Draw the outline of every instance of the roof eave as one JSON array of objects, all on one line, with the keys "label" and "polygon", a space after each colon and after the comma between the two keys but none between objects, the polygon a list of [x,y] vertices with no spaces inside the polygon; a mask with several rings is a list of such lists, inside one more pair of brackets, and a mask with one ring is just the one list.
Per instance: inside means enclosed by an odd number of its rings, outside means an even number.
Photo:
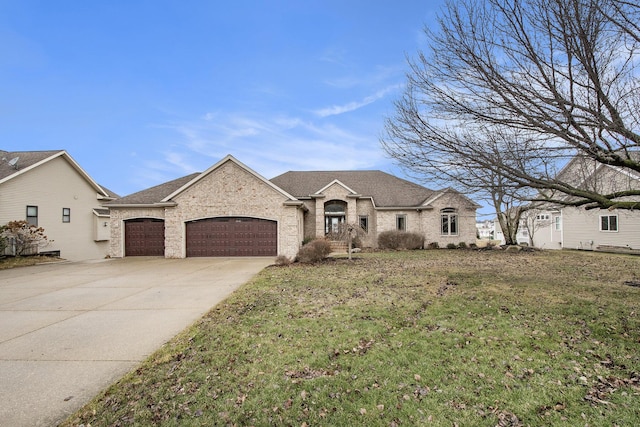
[{"label": "roof eave", "polygon": [[418,211],[427,210],[433,210],[433,207],[429,206],[424,206],[420,205],[418,206],[380,206],[376,207],[376,210],[382,211],[401,210],[414,210]]},{"label": "roof eave", "polygon": [[148,208],[169,207],[173,207],[177,206],[177,202],[162,202],[158,203],[142,203],[138,204],[134,203],[126,203],[122,204],[114,203],[108,203],[103,205],[104,207],[113,208]]}]

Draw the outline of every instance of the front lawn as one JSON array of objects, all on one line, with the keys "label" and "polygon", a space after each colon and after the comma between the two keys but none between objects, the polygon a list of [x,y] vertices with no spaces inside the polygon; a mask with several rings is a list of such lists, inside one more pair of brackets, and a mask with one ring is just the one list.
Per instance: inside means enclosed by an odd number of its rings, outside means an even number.
[{"label": "front lawn", "polygon": [[563,426],[638,425],[640,421],[640,288],[624,285],[640,278],[640,257],[573,251],[506,253],[495,251],[434,250],[361,254],[355,260],[333,259],[319,265],[271,266],[152,356],[149,360],[65,422],[64,426],[176,425],[407,426],[419,425],[450,426]]}]

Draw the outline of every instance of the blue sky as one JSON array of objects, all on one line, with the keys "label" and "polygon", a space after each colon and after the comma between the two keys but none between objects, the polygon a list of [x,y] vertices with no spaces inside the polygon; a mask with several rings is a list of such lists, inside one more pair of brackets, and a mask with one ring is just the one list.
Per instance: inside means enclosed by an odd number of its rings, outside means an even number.
[{"label": "blue sky", "polygon": [[426,46],[422,27],[433,24],[443,1],[349,1],[339,1],[91,0],[21,1],[0,0],[0,148],[11,151],[66,149],[94,179],[122,196],[209,167],[229,153],[267,178],[292,170],[379,169],[403,176],[382,151],[379,142],[386,116],[393,114],[393,101],[400,96],[408,67],[405,59]]}]

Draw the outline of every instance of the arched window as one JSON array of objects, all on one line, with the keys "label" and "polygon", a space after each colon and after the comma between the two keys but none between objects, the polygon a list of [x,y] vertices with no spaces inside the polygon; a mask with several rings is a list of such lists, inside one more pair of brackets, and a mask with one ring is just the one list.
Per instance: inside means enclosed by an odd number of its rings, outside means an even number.
[{"label": "arched window", "polygon": [[458,219],[457,210],[454,208],[445,208],[440,211],[441,213],[441,235],[448,236],[454,236],[458,235]]},{"label": "arched window", "polygon": [[340,233],[345,222],[347,206],[346,202],[338,200],[332,200],[325,203],[324,207],[325,217],[325,234],[327,235]]},{"label": "arched window", "polygon": [[330,201],[325,204],[325,214],[334,215],[336,215],[340,214],[344,215],[346,211],[346,203],[339,201]]}]

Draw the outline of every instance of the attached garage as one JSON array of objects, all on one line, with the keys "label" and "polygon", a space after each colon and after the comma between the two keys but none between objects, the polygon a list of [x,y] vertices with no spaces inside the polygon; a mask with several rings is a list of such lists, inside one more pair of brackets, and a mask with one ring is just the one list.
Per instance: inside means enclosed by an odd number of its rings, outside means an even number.
[{"label": "attached garage", "polygon": [[277,256],[277,222],[263,219],[247,217],[223,217],[219,218],[209,218],[186,223],[186,257],[217,257],[240,256]]},{"label": "attached garage", "polygon": [[141,218],[131,219],[125,221],[125,256],[165,256],[165,224],[163,219]]},{"label": "attached garage", "polygon": [[245,257],[254,256],[275,257],[279,255],[294,258],[304,238],[303,229],[304,214],[307,210],[306,205],[229,155],[203,172],[192,174],[118,199],[106,205],[110,209],[111,227],[110,256],[115,257],[138,255],[159,255],[168,258],[203,257]]}]

